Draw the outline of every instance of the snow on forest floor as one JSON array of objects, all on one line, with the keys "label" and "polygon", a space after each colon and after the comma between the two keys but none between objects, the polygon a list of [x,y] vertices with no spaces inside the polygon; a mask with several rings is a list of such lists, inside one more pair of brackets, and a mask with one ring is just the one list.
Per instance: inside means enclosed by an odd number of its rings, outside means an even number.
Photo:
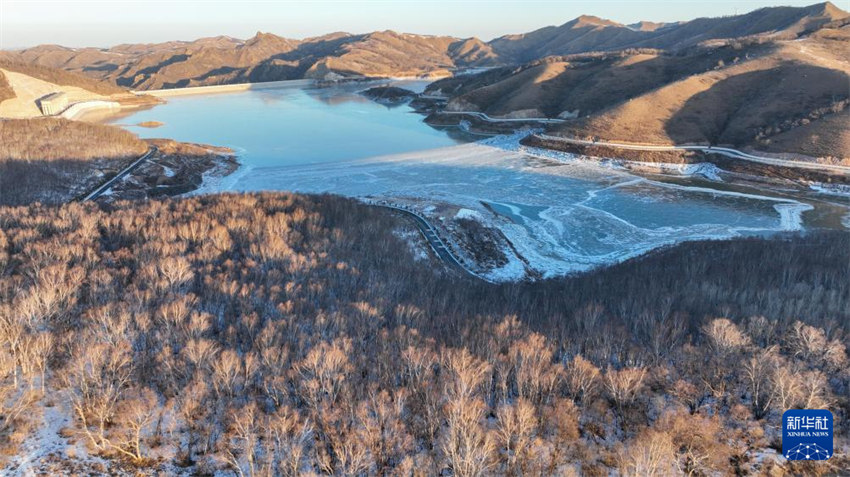
[{"label": "snow on forest floor", "polygon": [[[472,219],[499,230],[512,246],[504,249],[508,264],[483,272],[487,278],[500,281],[526,279],[530,270],[537,276],[548,277],[572,273],[631,258],[656,248],[686,240],[715,239],[802,229],[804,212],[812,206],[792,199],[660,182],[632,174],[615,163],[582,160],[561,152],[527,148],[518,143],[525,133],[491,137],[474,143],[358,160],[297,166],[247,168],[204,188],[202,192],[280,190],[321,193],[328,192],[355,197],[369,197],[405,201],[436,222],[450,220],[432,215],[433,204],[448,204],[456,208],[454,219]],[[697,174],[709,178],[717,172],[694,165],[672,171],[678,174]]]},{"label": "snow on forest floor", "polygon": [[[146,475],[133,466],[126,465],[119,459],[105,458],[88,452],[85,439],[75,424],[72,411],[67,401],[58,396],[53,396],[49,390],[47,396],[39,400],[31,415],[33,427],[26,439],[21,443],[16,454],[0,466],[0,476],[12,475],[26,477],[62,475],[118,475],[123,476]],[[174,465],[174,448],[163,447],[151,452],[156,461],[153,468],[156,475],[189,475],[192,469],[181,469]]]},{"label": "snow on forest floor", "polygon": [[34,430],[21,445],[17,454],[8,461],[5,467],[0,469],[0,475],[40,476],[65,474],[70,475],[91,474],[98,471],[104,475],[109,474],[110,462],[99,457],[88,454],[84,446],[80,442],[74,443],[63,435],[63,429],[70,429],[74,427],[67,403],[59,399],[43,398],[33,414]]}]

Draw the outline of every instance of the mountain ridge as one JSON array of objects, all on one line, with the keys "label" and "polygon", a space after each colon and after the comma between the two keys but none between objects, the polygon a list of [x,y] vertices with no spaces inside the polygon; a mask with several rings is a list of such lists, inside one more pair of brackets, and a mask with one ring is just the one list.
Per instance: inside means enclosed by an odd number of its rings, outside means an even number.
[{"label": "mountain ridge", "polygon": [[674,145],[687,144],[723,145],[769,152],[786,152],[835,161],[850,161],[850,121],[850,64],[841,53],[850,50],[850,24],[835,28],[823,28],[792,41],[777,39],[735,39],[709,45],[698,45],[676,53],[649,49],[548,57],[516,67],[504,67],[468,77],[447,78],[430,84],[425,93],[447,97],[446,111],[475,111],[494,117],[559,117],[565,122],[549,127],[549,134],[617,142],[633,142]]},{"label": "mountain ridge", "polygon": [[638,48],[677,50],[709,41],[756,35],[768,37],[795,37],[837,20],[846,20],[850,15],[829,2],[802,7],[770,7],[735,16],[714,18],[700,18],[684,22],[661,24],[649,22],[627,25],[589,15],[583,15],[557,26],[548,26],[526,33],[502,36],[486,42],[474,37],[469,38],[401,33],[389,30],[358,34],[339,32],[299,40],[262,32],[249,39],[241,40],[222,35],[189,41],[137,44],[122,44],[107,48],[69,48],[58,45],[42,45],[3,54],[15,56],[18,61],[69,70],[138,90],[291,79],[356,76],[423,75],[443,74],[455,68],[519,64],[549,56]]}]

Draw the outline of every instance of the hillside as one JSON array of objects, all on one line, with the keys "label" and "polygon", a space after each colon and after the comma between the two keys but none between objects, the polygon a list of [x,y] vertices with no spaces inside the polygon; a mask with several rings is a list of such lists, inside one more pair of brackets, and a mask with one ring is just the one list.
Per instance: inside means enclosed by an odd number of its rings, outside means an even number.
[{"label": "hillside", "polygon": [[[800,42],[779,42],[770,54],[669,83],[603,111],[562,127],[558,131],[568,134],[601,136],[613,140],[682,144],[693,143],[730,145],[767,151],[793,152],[811,156],[850,159],[850,150],[846,141],[850,122],[837,120],[850,104],[850,63],[835,61],[828,57],[816,56],[811,52],[824,46],[821,38],[809,38]],[[850,43],[842,40],[829,51],[850,51]]]},{"label": "hillside", "polygon": [[9,83],[4,73],[0,70],[0,103],[6,100],[15,98],[16,96],[15,91]]},{"label": "hillside", "polygon": [[146,153],[146,160],[135,167],[98,199],[103,202],[180,195],[198,188],[205,178],[225,176],[233,172],[239,164],[230,149],[208,145],[185,143],[162,139],[141,139],[127,130],[114,126],[55,118],[0,119],[0,207],[26,205],[38,202],[48,205],[60,204],[85,196]]},{"label": "hillside", "polygon": [[[836,448],[846,448],[848,404],[848,235],[811,233],[782,240],[756,239],[691,243],[579,277],[495,286],[421,266],[414,257],[426,248],[403,216],[341,197],[268,193],[208,195],[176,200],[125,201],[102,207],[90,204],[0,208],[0,347],[7,365],[0,369],[0,403],[4,412],[0,437],[0,473],[7,475],[187,475],[244,474],[267,468],[272,475],[318,474],[426,476],[443,475],[680,475],[683,468],[697,475],[814,475],[819,462],[789,463],[774,451],[780,439],[775,426],[787,408],[828,408],[836,415]],[[830,462],[845,469],[848,457],[838,453]],[[647,460],[651,455],[653,471],[635,472]]]},{"label": "hillside", "polygon": [[116,127],[54,118],[0,120],[0,205],[24,205],[37,201],[47,204],[63,203],[93,187],[101,181],[103,176],[121,169],[148,149],[148,145],[131,133]]},{"label": "hillside", "polygon": [[484,53],[479,53],[473,44],[482,42],[472,39],[467,47],[457,38],[406,34],[389,31],[358,35],[336,33],[303,40],[293,40],[266,33],[260,33],[245,41],[224,37],[186,42],[172,42],[150,45],[121,45],[105,50],[88,48],[72,49],[49,45],[32,48],[16,53],[21,61],[58,68],[64,68],[123,86],[141,90],[247,82],[256,82],[306,78],[323,78],[330,74],[348,76],[418,75],[440,73],[459,65],[475,65],[494,61]]},{"label": "hillside", "polygon": [[553,26],[518,35],[506,35],[488,42],[473,38],[464,39],[383,31],[361,34],[337,33],[300,40],[289,39],[269,33],[259,33],[246,41],[222,36],[186,42],[177,41],[155,44],[121,45],[106,49],[92,48],[70,48],[54,45],[43,45],[4,55],[26,63],[64,69],[138,90],[307,78],[337,78],[341,76],[400,76],[441,75],[454,68],[521,64],[544,57],[635,48],[677,50],[716,40],[734,37],[791,38],[816,30],[825,24],[847,18],[848,14],[828,2],[801,8],[781,7],[759,9],[744,15],[718,18],[703,18],[681,23],[661,24],[646,21],[629,26],[591,16],[583,16],[559,26]]},{"label": "hillside", "polygon": [[3,69],[35,78],[45,82],[56,84],[62,86],[70,86],[86,90],[99,95],[109,95],[127,93],[126,89],[117,86],[108,82],[97,80],[85,75],[67,71],[59,68],[0,59],[0,69]]},{"label": "hillside", "polygon": [[491,41],[490,46],[503,63],[524,62],[547,56],[573,54],[591,51],[606,51],[635,48],[682,49],[711,40],[758,35],[768,35],[775,38],[792,38],[804,32],[816,29],[829,22],[848,17],[848,13],[828,2],[799,8],[787,7],[764,8],[742,15],[718,18],[701,18],[686,22],[662,25],[643,22],[636,26],[628,26],[591,16],[583,16],[557,27],[548,27],[520,35],[507,35]]},{"label": "hillside", "polygon": [[850,64],[841,53],[850,51],[850,25],[837,28],[824,28],[795,41],[757,39],[728,41],[710,46],[704,45],[673,53],[656,50],[631,50],[611,53],[552,57],[528,63],[516,68],[501,68],[471,77],[448,78],[429,85],[428,92],[452,97],[445,109],[457,111],[480,111],[492,116],[521,117],[561,117],[568,121],[551,129],[554,133],[616,141],[670,144],[722,144],[768,151],[791,152],[819,157],[848,158],[848,123],[841,120],[850,100]]},{"label": "hillside", "polygon": [[40,99],[52,93],[64,92],[70,103],[84,101],[107,100],[107,97],[76,86],[59,85],[30,76],[9,70],[0,69],[11,92],[11,97],[8,97],[0,102],[0,118],[30,118],[42,116],[42,112],[38,103]]},{"label": "hillside", "polygon": [[156,99],[149,96],[132,94],[127,90],[111,83],[80,74],[46,66],[21,63],[3,58],[0,62],[0,118],[30,118],[43,116],[39,101],[52,93],[64,93],[68,106],[79,102],[98,101],[116,103],[122,106],[137,106],[157,103]]},{"label": "hillside", "polygon": [[446,73],[448,69],[454,67],[454,63],[448,52],[451,45],[457,41],[451,37],[428,36],[382,31],[363,36],[354,41],[346,42],[331,54],[313,63],[305,74],[306,77],[320,79],[331,73],[346,75],[387,76],[414,76],[423,74]]}]

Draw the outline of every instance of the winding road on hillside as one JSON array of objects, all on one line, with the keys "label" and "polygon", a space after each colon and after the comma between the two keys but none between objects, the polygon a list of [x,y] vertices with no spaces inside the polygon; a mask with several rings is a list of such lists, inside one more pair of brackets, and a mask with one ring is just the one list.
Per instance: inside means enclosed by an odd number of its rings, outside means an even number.
[{"label": "winding road on hillside", "polygon": [[528,122],[551,123],[562,123],[567,120],[556,118],[537,117],[517,118],[494,118],[482,112],[468,111],[442,111],[438,114],[462,115],[473,116],[487,122]]},{"label": "winding road on hillside", "polygon": [[97,188],[82,199],[83,202],[88,201],[95,200],[106,192],[119,180],[120,180],[135,169],[143,162],[150,157],[157,151],[157,147],[151,146],[148,151],[127,167],[121,171],[108,181]]},{"label": "winding road on hillside", "polygon": [[538,138],[544,140],[591,146],[602,146],[633,150],[658,151],[690,150],[723,155],[729,157],[776,166],[817,170],[830,170],[846,174],[850,173],[850,167],[846,166],[798,161],[752,155],[735,149],[725,147],[690,145],[675,146],[669,145],[644,145],[612,142],[583,140],[543,134],[533,134]]},{"label": "winding road on hillside", "polygon": [[439,236],[435,227],[430,224],[426,219],[416,212],[402,207],[385,202],[366,199],[361,199],[367,204],[379,207],[383,207],[400,212],[414,219],[416,225],[436,255],[451,269],[468,274],[476,278],[491,283],[495,283],[490,280],[481,276],[465,266],[461,262]]},{"label": "winding road on hillside", "polygon": [[[699,151],[718,154],[733,158],[775,166],[806,169],[823,171],[827,170],[850,175],[850,166],[799,161],[753,155],[736,149],[716,146],[684,145],[648,145],[601,141],[584,140],[543,134],[533,134],[539,139],[580,145],[595,146],[604,146],[623,149],[651,151],[665,151],[686,150]],[[463,115],[472,116],[485,121],[494,123],[503,122],[519,122],[562,123],[566,120],[553,118],[495,118],[481,112],[471,111],[442,111],[438,114]]]}]

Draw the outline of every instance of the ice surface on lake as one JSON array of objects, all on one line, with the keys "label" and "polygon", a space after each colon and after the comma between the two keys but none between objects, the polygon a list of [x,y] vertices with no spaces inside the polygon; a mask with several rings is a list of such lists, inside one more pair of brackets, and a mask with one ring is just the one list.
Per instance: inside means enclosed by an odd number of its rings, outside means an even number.
[{"label": "ice surface on lake", "polygon": [[[240,154],[241,168],[229,177],[207,182],[200,192],[282,190],[335,193],[349,196],[422,199],[421,210],[428,216],[438,201],[458,206],[457,218],[475,218],[500,229],[532,268],[547,276],[573,272],[628,258],[665,244],[704,238],[720,238],[802,228],[801,213],[812,206],[791,200],[658,182],[643,178],[604,163],[570,159],[569,155],[520,147],[517,136],[501,136],[474,143],[462,143],[428,126],[406,106],[392,108],[369,101],[355,93],[364,85],[328,89],[297,88],[171,99],[168,104],[124,118],[123,124],[155,119],[166,124],[155,131],[133,129],[137,133],[234,147]],[[518,279],[526,272],[519,258],[510,255],[508,265],[490,274],[492,279]]]},{"label": "ice surface on lake", "polygon": [[[253,191],[274,189],[307,192],[332,192],[345,195],[397,198],[414,198],[451,203],[461,207],[460,217],[472,217],[474,212],[488,224],[498,227],[535,269],[548,276],[582,270],[631,257],[665,244],[701,238],[719,238],[800,228],[800,213],[809,206],[789,200],[659,183],[584,161],[566,163],[544,162],[519,152],[475,143],[347,162],[296,167],[256,168],[232,177],[226,186],[228,190]],[[514,272],[521,275],[523,271],[514,267]]]}]

